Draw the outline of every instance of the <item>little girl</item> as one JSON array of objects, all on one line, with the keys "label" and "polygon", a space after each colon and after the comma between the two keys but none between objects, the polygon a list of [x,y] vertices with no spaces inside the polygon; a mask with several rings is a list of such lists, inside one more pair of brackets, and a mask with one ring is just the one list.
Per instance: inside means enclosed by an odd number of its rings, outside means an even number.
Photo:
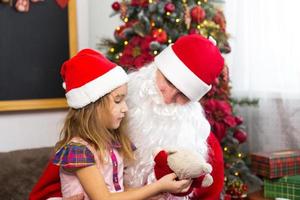
[{"label": "little girl", "polygon": [[128,79],[127,75],[123,69],[115,64],[109,61],[99,53],[90,49],[86,49],[81,51],[75,56],[63,64],[61,73],[66,91],[66,96],[68,104],[70,108],[65,120],[63,128],[61,132],[61,140],[55,145],[56,152],[53,164],[60,166],[60,170],[61,188],[63,199],[72,200],[92,199],[107,200],[127,200],[144,199],[149,198],[163,192],[169,192],[176,193],[186,191],[190,183],[188,180],[179,181],[175,181],[176,176],[173,174],[167,175],[155,183],[145,186],[141,188],[124,191],[123,180],[123,175],[124,163],[129,163],[134,160],[133,149],[134,148],[126,134],[126,122],[125,117],[128,109],[125,100],[127,93],[127,84]]}]

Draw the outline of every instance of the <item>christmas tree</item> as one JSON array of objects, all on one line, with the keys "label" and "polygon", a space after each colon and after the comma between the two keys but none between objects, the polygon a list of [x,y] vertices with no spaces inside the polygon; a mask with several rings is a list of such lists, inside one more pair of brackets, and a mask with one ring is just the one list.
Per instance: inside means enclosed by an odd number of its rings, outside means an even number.
[{"label": "christmas tree", "polygon": [[[122,66],[127,70],[133,68],[137,69],[152,61],[155,56],[170,44],[177,40],[180,36],[188,34],[200,34],[208,38],[212,38],[216,43],[221,52],[225,54],[230,53],[230,47],[228,43],[228,35],[226,32],[226,20],[220,7],[221,1],[195,0],[124,0],[120,2],[117,1],[112,4],[112,8],[115,14],[119,14],[121,19],[125,24],[115,29],[114,39],[104,39],[100,45],[100,48],[107,47],[107,57]],[[231,197],[242,198],[247,195],[249,181],[257,181],[257,179],[250,171],[245,162],[246,158],[246,154],[240,148],[241,144],[245,142],[247,135],[243,127],[243,119],[235,114],[234,107],[237,103],[242,103],[231,98],[229,81],[228,67],[225,66],[220,78],[216,79],[211,90],[201,101],[201,103],[205,109],[206,115],[211,125],[212,130],[220,142],[223,148],[225,168],[225,179],[224,194],[230,195]]]}]

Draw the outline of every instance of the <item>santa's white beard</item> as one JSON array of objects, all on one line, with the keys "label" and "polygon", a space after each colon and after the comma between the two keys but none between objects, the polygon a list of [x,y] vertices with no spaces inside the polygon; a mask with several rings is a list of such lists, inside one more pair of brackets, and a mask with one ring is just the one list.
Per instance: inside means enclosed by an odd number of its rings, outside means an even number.
[{"label": "santa's white beard", "polygon": [[155,77],[157,69],[153,63],[150,65],[130,74],[130,80],[128,84],[128,91],[129,123],[129,134],[132,141],[137,148],[136,153],[136,164],[126,170],[125,181],[127,185],[133,187],[142,186],[153,179],[153,158],[152,153],[158,146],[164,149],[185,148],[197,152],[206,158],[208,149],[206,140],[210,132],[210,126],[204,115],[201,105],[197,102],[191,102],[184,105],[175,105],[177,104],[166,105],[163,101],[161,94],[156,85]]}]

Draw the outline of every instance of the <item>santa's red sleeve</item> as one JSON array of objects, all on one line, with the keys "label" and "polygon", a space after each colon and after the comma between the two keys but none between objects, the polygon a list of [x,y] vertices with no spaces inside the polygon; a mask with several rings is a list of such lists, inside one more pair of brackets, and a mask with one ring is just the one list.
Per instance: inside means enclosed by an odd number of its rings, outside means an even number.
[{"label": "santa's red sleeve", "polygon": [[62,197],[60,180],[59,173],[59,166],[54,165],[51,158],[48,164],[41,176],[29,195],[29,200],[45,200],[52,197]]},{"label": "santa's red sleeve", "polygon": [[212,175],[214,181],[212,185],[208,187],[195,188],[193,192],[194,192],[193,199],[196,200],[200,199],[203,200],[219,200],[220,198],[220,194],[222,191],[223,186],[224,182],[224,171],[223,156],[223,152],[219,142],[216,138],[212,132],[211,132],[207,140],[207,141],[209,148],[209,162],[212,166],[212,171],[211,175]]}]

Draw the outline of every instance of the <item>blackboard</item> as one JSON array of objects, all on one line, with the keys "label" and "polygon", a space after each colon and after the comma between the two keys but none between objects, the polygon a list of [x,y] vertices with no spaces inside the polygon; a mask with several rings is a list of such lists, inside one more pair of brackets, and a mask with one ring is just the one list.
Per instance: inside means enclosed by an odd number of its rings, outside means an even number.
[{"label": "blackboard", "polygon": [[70,1],[68,7],[63,9],[58,6],[54,0],[31,4],[29,12],[21,13],[10,7],[4,4],[0,4],[0,111],[22,110],[35,109],[46,109],[62,107],[66,107],[62,85],[62,81],[59,73],[61,64],[70,57],[75,52],[77,47],[74,34],[76,34],[75,1]]}]

